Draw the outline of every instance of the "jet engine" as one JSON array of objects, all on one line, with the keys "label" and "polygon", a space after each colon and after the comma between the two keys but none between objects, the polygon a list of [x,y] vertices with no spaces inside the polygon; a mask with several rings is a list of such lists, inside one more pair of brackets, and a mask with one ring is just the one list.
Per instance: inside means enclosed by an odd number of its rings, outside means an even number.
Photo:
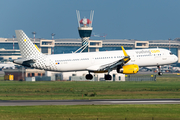
[{"label": "jet engine", "polygon": [[139,66],[135,64],[130,64],[132,65],[125,65],[121,67],[118,67],[117,69],[117,73],[130,74],[134,74],[138,72],[139,70]]}]

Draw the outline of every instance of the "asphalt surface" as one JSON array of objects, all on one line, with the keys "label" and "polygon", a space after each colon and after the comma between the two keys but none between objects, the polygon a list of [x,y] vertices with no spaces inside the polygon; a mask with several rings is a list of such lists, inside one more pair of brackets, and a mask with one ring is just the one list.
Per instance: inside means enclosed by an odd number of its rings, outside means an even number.
[{"label": "asphalt surface", "polygon": [[28,106],[45,105],[104,105],[121,104],[180,104],[180,99],[130,99],[124,100],[126,99],[122,99],[118,100],[0,100],[0,106]]}]

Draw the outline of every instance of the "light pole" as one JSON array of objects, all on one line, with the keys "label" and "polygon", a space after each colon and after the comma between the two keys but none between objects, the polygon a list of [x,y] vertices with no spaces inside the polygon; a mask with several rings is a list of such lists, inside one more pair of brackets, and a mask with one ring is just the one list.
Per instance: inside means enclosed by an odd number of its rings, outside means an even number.
[{"label": "light pole", "polygon": [[[54,38],[55,34],[53,33],[50,35],[52,36],[52,40],[54,40]],[[52,54],[54,54],[54,47],[52,47]]]},{"label": "light pole", "polygon": [[13,51],[14,49],[14,40],[15,36],[13,34]]},{"label": "light pole", "polygon": [[169,37],[168,41],[169,39],[169,51],[170,49],[170,41],[171,39]]},{"label": "light pole", "polygon": [[32,32],[32,33],[34,37],[34,45],[35,43],[35,38],[36,32]]},{"label": "light pole", "polygon": [[53,33],[51,35],[52,37],[52,41],[54,38],[55,34]]}]

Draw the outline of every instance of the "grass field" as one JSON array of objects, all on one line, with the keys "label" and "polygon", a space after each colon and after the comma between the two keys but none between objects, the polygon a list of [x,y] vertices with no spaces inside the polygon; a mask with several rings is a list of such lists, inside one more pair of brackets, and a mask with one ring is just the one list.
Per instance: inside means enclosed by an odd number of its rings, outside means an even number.
[{"label": "grass field", "polygon": [[8,81],[1,81],[0,84],[0,100],[52,100],[59,99],[57,100],[70,99],[139,99],[160,98],[180,98],[180,77],[176,76],[172,77],[165,76],[163,77],[159,77],[158,76],[157,81],[141,82],[89,82],[91,81],[83,82],[72,82],[68,81],[64,82],[59,81],[49,82],[28,82]]},{"label": "grass field", "polygon": [[[6,81],[0,81],[0,100],[43,100],[66,99],[136,99],[159,98],[180,98],[180,76],[174,75],[165,75],[160,77],[157,77],[157,81],[143,82],[63,82],[59,81],[51,82],[28,82]],[[180,104],[172,105],[164,105],[158,104],[160,105],[89,105],[51,106],[0,106],[0,120],[51,120],[58,120],[56,119],[65,120],[137,120],[141,119],[146,120],[180,120]]]},{"label": "grass field", "polygon": [[180,105],[75,105],[73,106],[24,106],[4,107],[0,107],[0,119],[3,120],[171,120],[179,120],[180,118],[180,114],[179,116],[180,110]]}]

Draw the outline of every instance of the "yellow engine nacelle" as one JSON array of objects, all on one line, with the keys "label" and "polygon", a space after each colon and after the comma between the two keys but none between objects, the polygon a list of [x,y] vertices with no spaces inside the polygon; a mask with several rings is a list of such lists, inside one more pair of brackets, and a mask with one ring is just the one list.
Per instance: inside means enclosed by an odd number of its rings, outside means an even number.
[{"label": "yellow engine nacelle", "polygon": [[123,68],[117,68],[117,72],[119,73],[128,74],[134,74],[138,72],[139,70],[139,66],[135,64],[130,64],[132,65],[126,65],[121,67]]}]

